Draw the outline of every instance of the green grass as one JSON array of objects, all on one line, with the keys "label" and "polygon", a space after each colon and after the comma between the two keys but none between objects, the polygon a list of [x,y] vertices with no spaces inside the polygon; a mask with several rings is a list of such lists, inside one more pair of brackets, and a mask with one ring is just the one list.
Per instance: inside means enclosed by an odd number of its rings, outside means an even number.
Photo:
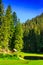
[{"label": "green grass", "polygon": [[43,65],[43,60],[27,60],[29,61],[25,60],[0,60],[0,65]]},{"label": "green grass", "polygon": [[[5,58],[4,58],[2,53],[2,58],[0,53],[0,55],[1,59],[0,57],[0,65],[43,65],[43,60],[25,60],[18,58],[18,56],[17,57],[16,54],[20,56],[22,57],[27,56],[39,56],[43,57],[43,54],[36,54],[28,53],[18,52],[13,54],[16,56],[10,57],[12,56],[10,55],[5,55]],[[7,56],[7,57],[6,58],[6,56]]]}]

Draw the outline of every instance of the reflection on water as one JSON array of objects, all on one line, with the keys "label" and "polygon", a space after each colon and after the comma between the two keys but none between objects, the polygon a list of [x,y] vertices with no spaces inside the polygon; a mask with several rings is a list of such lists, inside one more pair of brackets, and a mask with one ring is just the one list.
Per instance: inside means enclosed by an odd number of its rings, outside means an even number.
[{"label": "reflection on water", "polygon": [[25,56],[24,59],[31,60],[43,60],[43,57],[35,56]]}]

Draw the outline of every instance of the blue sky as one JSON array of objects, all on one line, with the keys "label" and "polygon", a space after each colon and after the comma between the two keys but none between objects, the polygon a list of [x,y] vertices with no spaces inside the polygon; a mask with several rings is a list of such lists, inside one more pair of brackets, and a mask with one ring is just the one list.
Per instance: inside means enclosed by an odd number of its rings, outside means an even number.
[{"label": "blue sky", "polygon": [[33,19],[31,18],[38,16],[36,15],[40,15],[43,11],[43,0],[3,0],[5,10],[9,4],[11,5],[12,9],[13,12],[14,10],[17,14],[18,18],[20,18],[21,22],[24,22],[28,19]]}]

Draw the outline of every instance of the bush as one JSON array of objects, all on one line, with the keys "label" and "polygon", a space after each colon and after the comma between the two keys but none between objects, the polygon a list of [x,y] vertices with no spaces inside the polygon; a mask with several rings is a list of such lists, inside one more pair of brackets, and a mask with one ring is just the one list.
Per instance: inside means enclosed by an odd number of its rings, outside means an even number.
[{"label": "bush", "polygon": [[0,58],[3,58],[4,57],[2,52],[1,54],[0,52]]},{"label": "bush", "polygon": [[8,59],[13,60],[11,59],[18,60],[20,58],[16,55],[18,54],[14,54],[12,55],[10,54],[0,53],[0,58],[4,59]]}]

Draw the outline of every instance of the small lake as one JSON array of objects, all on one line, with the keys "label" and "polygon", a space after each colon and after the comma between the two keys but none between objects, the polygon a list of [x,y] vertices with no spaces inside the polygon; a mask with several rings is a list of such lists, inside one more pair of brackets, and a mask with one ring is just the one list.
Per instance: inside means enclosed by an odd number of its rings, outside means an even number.
[{"label": "small lake", "polygon": [[24,56],[24,59],[29,60],[43,60],[43,57],[37,56]]}]

